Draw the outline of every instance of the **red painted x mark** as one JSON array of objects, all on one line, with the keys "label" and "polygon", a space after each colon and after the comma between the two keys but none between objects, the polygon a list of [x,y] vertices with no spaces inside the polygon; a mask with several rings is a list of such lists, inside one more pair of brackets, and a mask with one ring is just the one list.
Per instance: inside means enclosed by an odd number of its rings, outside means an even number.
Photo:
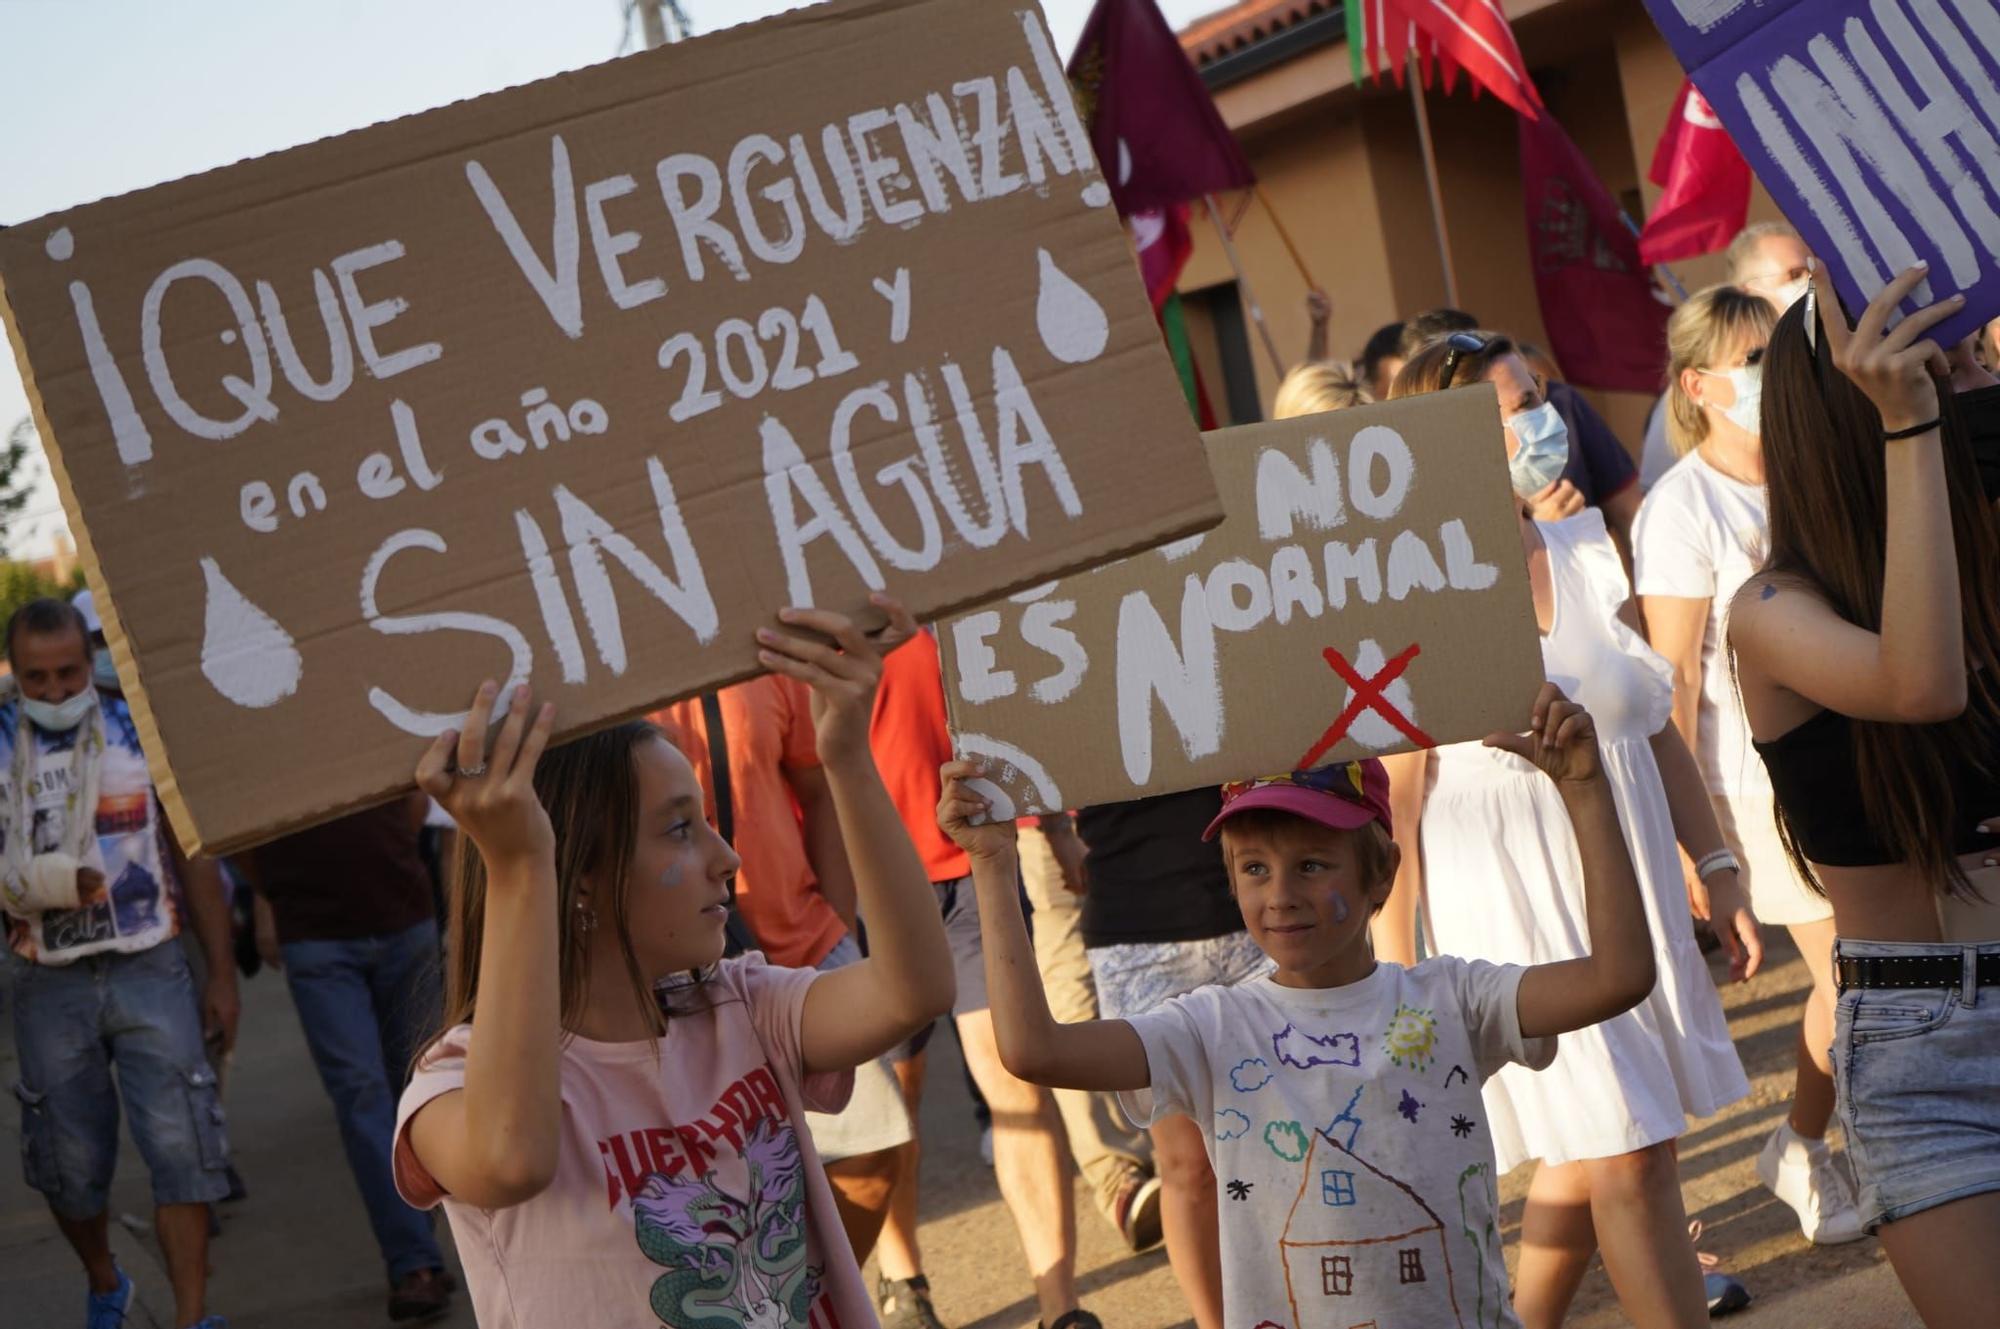
[{"label": "red painted x mark", "polygon": [[1310,769],[1346,736],[1351,726],[1364,710],[1373,710],[1413,742],[1427,748],[1437,745],[1384,695],[1387,686],[1399,678],[1420,651],[1420,644],[1414,643],[1386,663],[1373,677],[1364,678],[1335,647],[1325,648],[1323,655],[1329,666],[1353,689],[1354,695],[1336,719],[1300,760],[1296,769]]}]

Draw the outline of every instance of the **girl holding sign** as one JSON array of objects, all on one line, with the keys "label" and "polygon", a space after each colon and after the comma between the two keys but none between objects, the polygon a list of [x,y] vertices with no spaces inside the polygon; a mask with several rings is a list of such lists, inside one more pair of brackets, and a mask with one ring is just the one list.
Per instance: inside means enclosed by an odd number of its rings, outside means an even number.
[{"label": "girl holding sign", "polygon": [[[1770,506],[1770,551],[1762,569],[1734,598],[1728,631],[1751,731],[1776,791],[1780,831],[1795,863],[1831,900],[1836,925],[1833,1060],[1839,1114],[1860,1186],[1858,1207],[1927,1325],[1990,1324],[2000,1293],[2000,995],[2000,877],[1989,820],[2000,808],[2000,548],[1959,416],[1937,380],[1955,371],[1925,332],[1962,305],[1958,295],[1887,325],[1926,275],[1921,265],[1890,281],[1850,331],[1823,273],[1815,273],[1813,294],[1779,319],[1766,356],[1762,436]],[[1961,388],[1992,380],[1962,355],[1956,373]]]},{"label": "girl holding sign", "polygon": [[[1688,1328],[1708,1321],[1710,1295],[1744,1299],[1740,1286],[1724,1282],[1707,1296],[1679,1191],[1674,1145],[1689,1116],[1708,1117],[1749,1093],[1714,987],[1692,932],[1676,843],[1683,844],[1708,883],[1714,915],[1739,977],[1754,972],[1762,957],[1756,927],[1693,759],[1671,722],[1671,669],[1637,634],[1621,557],[1595,508],[1561,521],[1532,521],[1526,499],[1546,488],[1568,460],[1565,430],[1514,344],[1502,335],[1455,333],[1414,356],[1395,381],[1395,398],[1487,381],[1496,388],[1547,676],[1595,715],[1605,764],[1645,903],[1659,979],[1641,1006],[1566,1038],[1548,1069],[1505,1068],[1486,1085],[1484,1096],[1502,1171],[1531,1158],[1542,1160],[1528,1194],[1514,1304],[1529,1329],[1560,1324],[1594,1253],[1600,1249],[1622,1306],[1636,1325]],[[1419,902],[1431,951],[1503,962],[1536,962],[1586,953],[1585,893],[1576,839],[1560,802],[1550,798],[1533,768],[1505,752],[1461,744],[1389,758],[1403,868],[1376,938],[1383,957],[1408,962]]]},{"label": "girl holding sign", "polygon": [[769,966],[756,954],[722,961],[727,903],[738,856],[703,818],[703,795],[688,761],[649,724],[621,724],[544,753],[554,714],[516,692],[488,752],[494,685],[480,689],[462,735],[443,734],[418,767],[418,780],[471,839],[454,892],[446,1029],[420,1058],[400,1109],[394,1162],[399,1190],[416,1207],[444,1205],[463,1257],[480,1323],[486,1327],[731,1320],[745,1324],[872,1323],[875,1316],[801,1114],[841,1106],[856,1066],[884,1052],[950,1007],[953,969],[927,879],[869,756],[868,728],[883,652],[916,630],[901,606],[878,598],[891,626],[874,641],[837,613],[786,610],[788,632],[760,631],[764,667],[811,685],[817,743],[871,927],[872,956],[828,974]]}]

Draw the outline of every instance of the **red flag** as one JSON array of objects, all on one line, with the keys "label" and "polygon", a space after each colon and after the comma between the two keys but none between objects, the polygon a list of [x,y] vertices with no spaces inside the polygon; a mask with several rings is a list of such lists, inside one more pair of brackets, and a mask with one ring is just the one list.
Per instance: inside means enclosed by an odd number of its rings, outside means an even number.
[{"label": "red flag", "polygon": [[1498,0],[1349,0],[1347,9],[1351,66],[1358,81],[1365,65],[1375,78],[1386,67],[1401,84],[1408,51],[1416,50],[1425,87],[1430,87],[1434,65],[1442,68],[1448,93],[1459,71],[1467,75],[1475,91],[1483,88],[1530,120],[1536,117],[1542,104]]},{"label": "red flag", "polygon": [[1545,114],[1535,121],[1522,116],[1517,122],[1527,227],[1538,300],[1555,356],[1571,382],[1583,387],[1650,393],[1659,391],[1665,362],[1665,325],[1670,310],[1658,295],[1615,201],[1553,116]]},{"label": "red flag", "polygon": [[1160,209],[1148,209],[1135,213],[1128,219],[1141,273],[1156,312],[1173,292],[1179,275],[1192,251],[1192,241],[1188,226],[1188,206],[1179,203]]},{"label": "red flag", "polygon": [[1723,250],[1745,223],[1751,191],[1751,170],[1718,118],[1692,83],[1685,80],[1653,157],[1648,177],[1664,191],[1653,209],[1638,240],[1638,250],[1645,263],[1662,263]]},{"label": "red flag", "polygon": [[1152,0],[1096,0],[1068,68],[1099,161],[1121,216],[1163,208],[1218,191],[1250,187],[1256,179],[1192,64]]}]

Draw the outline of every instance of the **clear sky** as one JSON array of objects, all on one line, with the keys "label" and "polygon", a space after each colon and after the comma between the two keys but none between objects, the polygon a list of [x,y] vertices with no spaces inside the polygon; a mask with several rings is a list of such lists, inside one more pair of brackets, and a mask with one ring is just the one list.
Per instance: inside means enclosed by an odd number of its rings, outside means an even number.
[{"label": "clear sky", "polygon": [[[637,44],[636,30],[627,38],[622,0],[36,0],[0,0],[0,50],[5,52],[0,108],[0,223],[10,223],[601,61]],[[12,557],[40,556],[65,523],[45,470],[36,497],[9,542]],[[798,7],[797,0],[681,0],[696,35]],[[1070,50],[1090,9],[1091,0],[1041,0],[1060,51]],[[0,354],[0,435],[29,411],[11,354]],[[1228,0],[1160,0],[1161,10],[1178,26]]]}]

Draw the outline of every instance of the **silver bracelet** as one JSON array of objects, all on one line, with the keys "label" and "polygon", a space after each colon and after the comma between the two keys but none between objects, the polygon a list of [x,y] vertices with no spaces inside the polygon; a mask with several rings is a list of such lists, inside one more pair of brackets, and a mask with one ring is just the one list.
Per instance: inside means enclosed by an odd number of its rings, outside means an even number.
[{"label": "silver bracelet", "polygon": [[1724,869],[1741,872],[1741,863],[1732,850],[1727,847],[1722,847],[1714,850],[1702,857],[1696,864],[1696,872],[1699,879],[1705,880],[1715,872]]}]

